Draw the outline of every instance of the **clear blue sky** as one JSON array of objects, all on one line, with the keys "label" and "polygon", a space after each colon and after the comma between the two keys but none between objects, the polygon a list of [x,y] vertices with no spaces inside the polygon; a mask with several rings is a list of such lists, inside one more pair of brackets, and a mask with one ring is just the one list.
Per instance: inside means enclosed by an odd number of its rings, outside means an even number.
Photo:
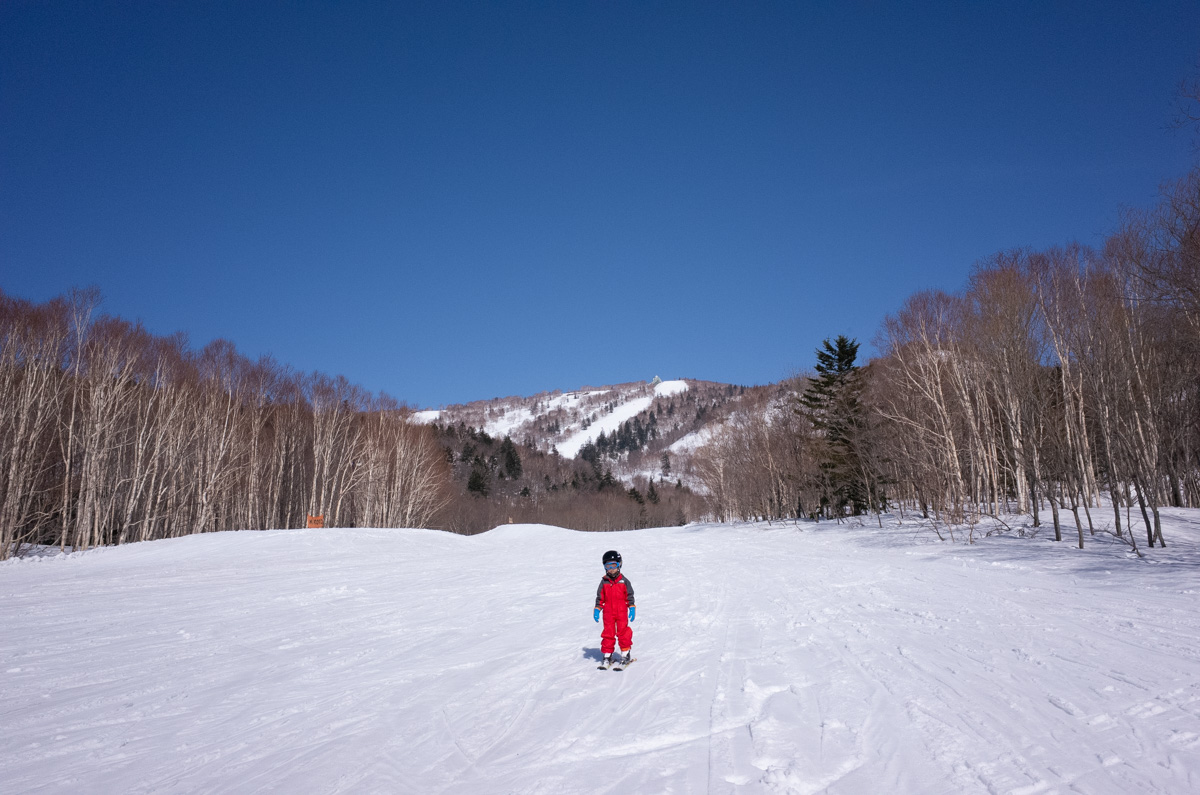
[{"label": "clear blue sky", "polygon": [[772,382],[809,366],[821,339],[843,333],[869,344],[883,317],[919,288],[960,289],[974,261],[1007,247],[1100,242],[1118,223],[1121,207],[1151,207],[1161,181],[1181,177],[1196,159],[1189,136],[1167,131],[1178,82],[1196,73],[1200,49],[1200,3],[745,3],[37,2],[0,2],[0,290],[40,302],[75,286],[98,285],[110,313],[141,320],[155,333],[185,331],[195,347],[224,336],[250,357],[269,354],[302,370],[324,370],[423,407],[579,385],[681,376],[749,384]]}]

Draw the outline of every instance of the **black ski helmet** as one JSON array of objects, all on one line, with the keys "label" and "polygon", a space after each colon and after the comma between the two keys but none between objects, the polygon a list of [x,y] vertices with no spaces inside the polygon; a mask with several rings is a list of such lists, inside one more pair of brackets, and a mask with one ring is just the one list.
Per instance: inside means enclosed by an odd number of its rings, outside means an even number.
[{"label": "black ski helmet", "polygon": [[615,550],[611,550],[604,553],[602,560],[603,565],[612,562],[614,562],[620,565],[622,562],[621,554]]}]

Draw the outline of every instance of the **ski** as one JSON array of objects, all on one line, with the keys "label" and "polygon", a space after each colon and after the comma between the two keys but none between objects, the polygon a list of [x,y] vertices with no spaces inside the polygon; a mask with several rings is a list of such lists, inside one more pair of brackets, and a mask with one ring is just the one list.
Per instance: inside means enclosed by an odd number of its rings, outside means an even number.
[{"label": "ski", "polygon": [[598,666],[597,670],[609,670],[612,664],[611,662],[607,663],[602,661],[600,665]]},{"label": "ski", "polygon": [[637,658],[632,658],[628,663],[624,663],[618,662],[614,663],[612,670],[617,671],[622,671],[630,665],[637,661]]}]

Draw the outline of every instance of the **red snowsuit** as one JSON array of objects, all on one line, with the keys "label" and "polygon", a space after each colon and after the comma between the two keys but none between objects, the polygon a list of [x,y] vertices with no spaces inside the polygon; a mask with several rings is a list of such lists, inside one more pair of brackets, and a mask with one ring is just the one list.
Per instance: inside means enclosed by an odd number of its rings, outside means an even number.
[{"label": "red snowsuit", "polygon": [[631,647],[632,631],[628,622],[628,608],[635,605],[632,584],[618,571],[615,576],[606,574],[602,579],[597,591],[595,608],[603,610],[602,653],[606,655],[613,653],[615,643],[619,643],[621,650],[627,650]]}]

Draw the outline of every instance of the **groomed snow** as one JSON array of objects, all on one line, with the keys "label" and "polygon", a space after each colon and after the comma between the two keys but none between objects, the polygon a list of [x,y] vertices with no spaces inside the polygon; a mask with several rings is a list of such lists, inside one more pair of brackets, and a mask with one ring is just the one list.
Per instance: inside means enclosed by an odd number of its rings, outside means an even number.
[{"label": "groomed snow", "polygon": [[[745,792],[838,793],[1179,793],[1200,791],[1200,511],[1166,513],[1167,548],[1139,560],[1096,536],[1085,551],[1045,539],[988,538],[975,545],[939,543],[913,525],[707,525],[597,535],[539,526],[506,526],[474,538],[417,530],[330,530],[223,533],[0,564],[5,616],[0,643],[0,780],[6,793],[150,792],[645,793]],[[604,549],[619,548],[637,593],[636,664],[623,673],[595,671],[600,633],[590,614]]]}]

